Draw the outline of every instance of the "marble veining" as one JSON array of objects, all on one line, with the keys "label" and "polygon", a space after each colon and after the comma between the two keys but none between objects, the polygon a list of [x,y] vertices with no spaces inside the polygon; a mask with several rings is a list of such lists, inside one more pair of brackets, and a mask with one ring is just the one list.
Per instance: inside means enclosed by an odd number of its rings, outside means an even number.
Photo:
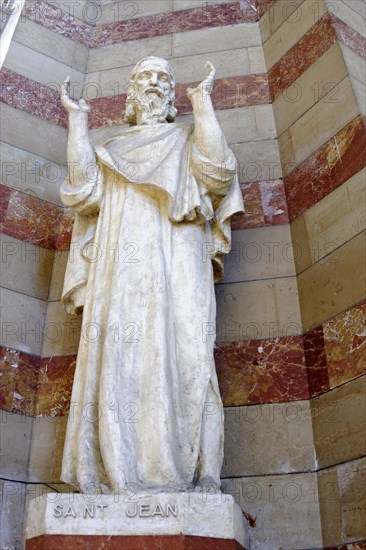
[{"label": "marble veining", "polygon": [[[67,127],[67,114],[61,103],[57,91],[26,77],[18,74],[8,69],[3,69],[0,78],[1,89],[0,100],[10,106],[40,117],[63,127]],[[242,107],[266,104],[270,103],[268,80],[266,74],[254,74],[218,79],[212,95],[212,100],[216,110],[231,109]],[[121,94],[116,96],[98,98],[91,101],[90,128],[95,128],[123,124],[126,95]],[[176,106],[180,115],[193,112],[186,93],[187,88],[197,86],[197,82],[182,84],[176,84]]]},{"label": "marble veining", "polygon": [[36,401],[37,397],[37,386],[40,362],[40,358],[30,354],[0,346],[0,360],[1,368],[0,377],[1,385],[0,398],[0,409],[17,414],[23,414],[31,416],[35,414]]},{"label": "marble veining", "polygon": [[354,119],[285,177],[284,182],[290,219],[291,221],[304,212],[327,195],[336,188],[362,169],[366,163],[365,151],[366,147],[366,131],[362,117],[358,116]]},{"label": "marble veining", "polygon": [[298,79],[319,57],[325,53],[336,40],[336,34],[331,22],[330,14],[326,14],[270,69],[268,74],[270,91],[271,95],[273,101],[286,89]]},{"label": "marble veining", "polygon": [[329,377],[330,387],[333,388],[365,373],[366,369],[365,359],[366,355],[366,301],[364,300],[352,308],[345,311],[323,324],[325,350]]},{"label": "marble veining", "polygon": [[5,208],[2,211],[2,216],[1,231],[7,235],[14,237],[20,240],[33,243],[47,249],[56,250],[69,250],[73,221],[73,216],[70,210],[58,206],[47,202],[22,192],[11,189],[5,186],[1,185],[1,191],[4,195],[4,199],[0,205]]},{"label": "marble veining", "polygon": [[248,0],[227,4],[205,5],[203,2],[202,7],[185,9],[173,12],[158,14],[125,20],[110,24],[103,25],[95,27],[93,42],[93,47],[102,47],[126,41],[145,39],[152,37],[205,28],[236,24],[246,22],[253,22],[257,21],[257,13],[255,9]]},{"label": "marble veining", "polygon": [[360,34],[346,23],[334,15],[331,16],[333,26],[334,26],[338,40],[340,41],[348,47],[355,53],[364,59],[366,59],[366,38]]},{"label": "marble veining", "polygon": [[215,350],[215,359],[218,373],[220,388],[225,406],[235,406],[259,403],[267,403],[284,402],[309,398],[303,340],[302,336],[290,336],[270,339],[241,341],[222,345]]},{"label": "marble veining", "polygon": [[[215,352],[219,382],[225,406],[232,406],[265,403],[286,402],[318,396],[365,373],[366,325],[366,301],[364,300],[302,336],[297,336],[258,340],[250,340],[220,345]],[[22,352],[0,346],[1,378],[0,409],[18,414],[50,416],[64,416],[69,412],[71,392],[75,366],[76,356],[66,356],[41,358]]]},{"label": "marble veining", "polygon": [[65,127],[67,126],[67,118],[65,110],[63,108],[57,91],[49,87],[14,72],[9,69],[3,68],[0,74],[0,100],[7,105],[40,117],[53,123]]},{"label": "marble veining", "polygon": [[129,41],[204,28],[232,25],[245,22],[256,22],[258,18],[257,8],[248,0],[226,4],[202,4],[202,7],[185,9],[177,11],[134,18],[103,25],[94,26],[80,19],[75,17],[58,7],[56,3],[49,3],[42,0],[33,0],[26,3],[23,13],[28,19],[50,30],[85,46],[96,48]]}]

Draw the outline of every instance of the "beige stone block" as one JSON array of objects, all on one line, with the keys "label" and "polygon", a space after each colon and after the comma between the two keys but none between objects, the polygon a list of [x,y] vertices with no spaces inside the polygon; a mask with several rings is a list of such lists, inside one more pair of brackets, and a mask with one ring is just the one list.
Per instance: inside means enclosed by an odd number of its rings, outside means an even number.
[{"label": "beige stone block", "polygon": [[248,142],[244,143],[231,144],[231,147],[236,157],[238,165],[238,176],[241,183],[252,181],[266,181],[281,178],[282,172],[278,146],[278,140],[270,140]]},{"label": "beige stone block", "polygon": [[223,480],[223,491],[233,495],[241,507],[247,518],[250,514],[256,525],[249,529],[251,544],[250,548],[258,550],[291,550],[309,548],[322,548],[321,524],[320,522],[319,505],[316,498],[317,494],[317,483],[316,474],[307,472],[298,474],[240,478]]},{"label": "beige stone block", "polygon": [[296,271],[297,273],[301,272],[312,264],[312,259],[308,236],[307,232],[307,228],[304,214],[296,218],[290,225],[294,255]]},{"label": "beige stone block", "polygon": [[364,298],[365,284],[365,233],[363,232],[352,239],[301,273],[298,277],[299,300],[304,331],[310,330],[358,302]]},{"label": "beige stone block", "polygon": [[366,412],[365,389],[366,376],[362,376],[330,391],[312,400],[311,405],[313,421],[314,440],[319,468],[324,468],[358,458],[365,454],[365,439],[366,435],[365,424]]},{"label": "beige stone block", "polygon": [[28,19],[20,18],[14,36],[14,41],[39,52],[46,56],[72,67],[78,71],[85,72],[88,54],[88,49],[79,43],[68,38],[58,33],[52,31],[43,26]]},{"label": "beige stone block", "polygon": [[308,157],[325,143],[359,114],[359,110],[350,79],[348,76],[343,80],[332,90],[327,94],[280,136],[278,140],[284,174],[285,176],[294,168]]},{"label": "beige stone block", "polygon": [[69,251],[56,251],[55,253],[53,266],[49,289],[49,294],[48,298],[49,302],[58,301],[61,299],[64,280]]},{"label": "beige stone block", "polygon": [[340,504],[339,490],[337,472],[336,468],[331,469],[318,472],[318,497],[322,527],[323,545],[326,547],[340,544],[345,541],[342,538],[342,516]]},{"label": "beige stone block", "polygon": [[366,84],[366,63],[365,59],[358,55],[344,44],[340,43],[340,47],[344,58],[345,63],[351,77],[357,80],[364,85]]},{"label": "beige stone block", "polygon": [[350,461],[318,473],[319,501],[322,525],[323,541],[324,547],[339,545],[352,541],[362,540],[366,531],[366,518],[365,514],[366,504],[366,494],[365,490],[366,484],[366,459],[362,458]]},{"label": "beige stone block", "polygon": [[1,273],[0,278],[2,287],[34,297],[43,300],[47,300],[52,270],[54,256],[54,252],[40,247],[30,243],[19,240],[4,234],[0,234],[1,258]]},{"label": "beige stone block", "polygon": [[1,345],[36,355],[40,355],[42,346],[43,329],[47,305],[45,301],[3,288],[4,289],[0,289],[1,295]]},{"label": "beige stone block", "polygon": [[273,104],[273,110],[275,118],[278,137],[323,97],[334,88],[334,98],[337,98],[337,90],[336,86],[347,76],[348,72],[338,42],[330,48],[306,71],[287,89],[277,97]]},{"label": "beige stone block", "polygon": [[293,240],[298,273],[325,257],[365,229],[366,189],[366,169],[363,169],[296,219],[291,224],[291,232]]},{"label": "beige stone block", "polygon": [[[251,74],[251,69],[249,57],[249,48],[240,48],[236,49],[226,49],[222,51],[214,51],[200,54],[178,57],[170,59],[176,82],[180,83],[199,82],[205,77],[206,71],[204,67],[207,60],[211,61],[217,70],[216,77],[218,79]],[[261,47],[252,48],[253,51],[261,50]]]},{"label": "beige stone block", "polygon": [[251,229],[239,230],[232,233],[232,247],[231,252],[225,257],[225,272],[223,283],[241,282],[245,281],[269,279],[279,277],[291,277],[295,275],[294,255],[293,254],[289,225],[280,225],[271,227],[262,227]]},{"label": "beige stone block", "polygon": [[357,1],[352,3],[352,5],[347,4],[342,1],[338,0],[335,2],[331,0],[326,0],[326,3],[330,12],[341,20],[362,36],[366,37],[366,31],[365,20],[354,10],[353,6],[357,5]]},{"label": "beige stone block", "polygon": [[[279,27],[265,42],[263,46],[267,69],[268,70],[288,52],[327,11],[325,3],[321,0],[313,2],[305,1],[298,5],[294,11],[290,10],[289,15],[283,23]],[[281,21],[281,17],[286,18],[287,12],[286,3],[281,3],[279,10],[282,14],[275,19]],[[263,29],[264,35],[268,34],[268,30]],[[268,16],[271,17],[271,9]],[[294,6],[296,2],[291,2]]]},{"label": "beige stone block", "polygon": [[35,417],[33,421],[32,438],[30,450],[29,467],[29,480],[34,482],[55,483],[60,483],[62,456],[67,424],[67,417]]},{"label": "beige stone block", "polygon": [[67,75],[71,76],[72,89],[74,97],[80,97],[81,92],[84,80],[84,73],[74,68],[68,64],[62,63],[40,52],[13,41],[10,46],[4,65],[7,68],[34,81],[60,91],[61,86]]},{"label": "beige stone block", "polygon": [[177,33],[172,35],[172,56],[176,57],[195,54],[198,50],[201,53],[248,47],[257,46],[261,46],[261,40],[258,23],[241,23],[241,24],[207,28]]},{"label": "beige stone block", "polygon": [[72,316],[66,313],[61,302],[49,302],[47,306],[47,311],[43,333],[42,357],[62,356],[73,355],[77,353],[80,336],[80,331],[82,316]]},{"label": "beige stone block", "polygon": [[296,277],[283,278],[237,283],[220,284],[216,285],[217,309],[217,342],[223,342],[238,341],[250,339],[258,339],[298,334],[302,333],[297,291]]},{"label": "beige stone block", "polygon": [[5,411],[1,411],[1,437],[0,458],[1,478],[9,479],[15,481],[28,481],[28,466],[32,428],[32,418],[23,415],[10,413]]},{"label": "beige stone block", "polygon": [[366,508],[366,458],[364,457],[357,460],[339,465],[337,469],[340,492],[340,502],[342,513],[342,540],[360,540],[365,537],[366,529],[366,516],[365,512]]},{"label": "beige stone block", "polygon": [[287,0],[278,0],[264,13],[259,22],[260,29],[263,43],[288,19],[295,21],[299,16],[299,7],[305,0],[292,0],[290,4]]},{"label": "beige stone block", "polygon": [[[49,202],[59,205],[62,205],[60,197],[59,189],[67,173],[67,167],[34,154],[26,150],[4,142],[0,142],[2,161],[1,159],[2,184]],[[1,133],[5,135],[4,129]]]},{"label": "beige stone block", "polygon": [[266,73],[266,67],[263,49],[263,46],[253,47],[248,48],[249,61],[250,65],[250,73],[255,74]]},{"label": "beige stone block", "polygon": [[365,217],[366,205],[366,169],[363,169],[304,213],[312,256],[312,262],[315,263],[366,229],[366,221]]},{"label": "beige stone block", "polygon": [[290,473],[311,470],[315,469],[315,453],[313,441],[310,406],[308,401],[297,401],[289,403],[262,404],[238,407],[230,407],[225,409],[225,456],[222,477],[234,477]]},{"label": "beige stone block", "polygon": [[100,16],[96,22],[97,25],[109,24],[118,22],[119,21],[128,21],[136,18],[148,16],[160,13],[164,13],[172,11],[173,7],[173,0],[116,0],[101,5]]},{"label": "beige stone block", "polygon": [[103,71],[122,66],[132,66],[140,59],[144,57],[154,55],[165,58],[170,58],[172,55],[171,43],[172,39],[171,35],[164,35],[146,39],[136,40],[99,48],[93,48],[89,50],[89,55],[86,73],[93,73],[99,71]]},{"label": "beige stone block", "polygon": [[366,116],[366,86],[355,79],[351,77],[351,81],[360,111],[361,116]]},{"label": "beige stone block", "polygon": [[257,141],[272,140],[276,138],[276,133],[272,109],[270,105],[261,105],[257,106],[243,107],[241,108],[216,111],[216,115],[225,136],[229,144],[234,144]]},{"label": "beige stone block", "polygon": [[2,140],[10,145],[19,148],[46,159],[57,164],[62,164],[66,163],[67,138],[67,130],[60,126],[54,124],[37,116],[32,115],[24,111],[19,110],[2,103],[1,106],[2,131]]},{"label": "beige stone block", "polygon": [[2,496],[2,505],[0,511],[1,537],[1,543],[4,550],[14,550],[22,547],[23,539],[23,529],[26,489],[27,485],[6,480],[0,480],[0,492]]},{"label": "beige stone block", "polygon": [[[189,83],[203,80],[205,73],[204,65],[208,58],[214,65],[217,70],[217,78],[223,78],[251,74],[252,70],[249,57],[249,48],[241,48],[234,50],[227,50],[168,59],[172,67],[175,80],[178,83]],[[86,81],[84,89],[84,97],[91,99],[98,97],[106,97],[126,93],[129,81],[131,71],[135,63],[127,66],[116,67],[112,69],[89,73],[86,77]],[[252,48],[251,57],[255,60],[258,56],[255,52],[262,49],[258,47]],[[122,57],[119,62],[124,62]]]},{"label": "beige stone block", "polygon": [[344,4],[357,13],[364,19],[366,18],[366,5],[364,0],[342,0],[343,4]]}]

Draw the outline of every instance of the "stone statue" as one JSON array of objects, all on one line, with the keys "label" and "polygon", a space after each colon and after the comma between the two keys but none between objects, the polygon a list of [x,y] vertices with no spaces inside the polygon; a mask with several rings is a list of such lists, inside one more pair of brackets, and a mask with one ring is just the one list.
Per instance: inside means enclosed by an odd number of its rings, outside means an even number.
[{"label": "stone statue", "polygon": [[88,135],[88,104],[82,99],[76,102],[70,98],[67,78],[62,89],[62,103],[69,113],[68,160],[70,168],[68,178],[60,190],[64,204],[76,212],[71,248],[64,286],[63,303],[70,314],[83,312],[83,322],[63,458],[62,480],[86,492],[110,493],[123,490],[131,484],[140,490],[185,491],[209,482],[219,487],[223,452],[223,414],[213,356],[216,307],[213,282],[222,276],[223,255],[230,250],[230,217],[243,208],[236,172],[236,161],[226,142],[215,116],[210,96],[216,74],[212,63],[206,63],[207,77],[198,87],[187,90],[193,109],[194,123],[175,123],[175,84],[169,63],[162,58],[148,57],[138,62],[132,72],[126,103],[126,121],[131,125],[100,146],[92,148]]}]

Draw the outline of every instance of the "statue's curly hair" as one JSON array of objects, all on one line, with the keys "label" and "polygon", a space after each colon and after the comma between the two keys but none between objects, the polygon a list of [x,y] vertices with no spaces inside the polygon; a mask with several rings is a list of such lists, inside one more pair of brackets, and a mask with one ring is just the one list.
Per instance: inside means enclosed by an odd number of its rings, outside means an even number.
[{"label": "statue's curly hair", "polygon": [[140,70],[141,65],[147,61],[162,62],[165,66],[170,77],[169,106],[169,110],[167,116],[167,122],[174,122],[177,112],[177,110],[174,105],[175,99],[175,83],[170,64],[163,58],[153,56],[149,56],[140,60],[134,67],[130,76],[130,80],[127,92],[124,120],[131,125],[136,125],[135,85],[136,77]]}]

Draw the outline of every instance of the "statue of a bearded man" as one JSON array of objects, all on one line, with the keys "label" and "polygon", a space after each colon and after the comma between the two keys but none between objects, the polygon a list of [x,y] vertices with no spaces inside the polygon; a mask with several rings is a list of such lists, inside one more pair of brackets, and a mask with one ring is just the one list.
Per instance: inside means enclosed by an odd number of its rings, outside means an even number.
[{"label": "statue of a bearded man", "polygon": [[222,276],[223,255],[230,250],[230,217],[244,208],[236,175],[236,161],[226,142],[215,116],[210,96],[216,71],[210,62],[206,64],[207,77],[200,85],[187,91],[193,108],[194,124],[174,122],[177,110],[174,106],[175,84],[169,63],[161,58],[149,57],[138,62],[132,72],[126,105],[126,121],[131,125],[100,146],[92,148],[88,135],[88,105],[84,100],[74,101],[70,98],[66,79],[61,99],[69,114],[68,161],[72,169],[61,191],[63,203],[76,212],[71,250],[64,284],[63,303],[69,313],[83,313],[83,325],[78,354],[62,468],[62,480],[88,492],[95,490],[107,493],[123,489],[131,483],[144,490],[184,491],[209,482],[219,487],[223,453],[223,414],[213,356],[215,315],[214,281]]}]

